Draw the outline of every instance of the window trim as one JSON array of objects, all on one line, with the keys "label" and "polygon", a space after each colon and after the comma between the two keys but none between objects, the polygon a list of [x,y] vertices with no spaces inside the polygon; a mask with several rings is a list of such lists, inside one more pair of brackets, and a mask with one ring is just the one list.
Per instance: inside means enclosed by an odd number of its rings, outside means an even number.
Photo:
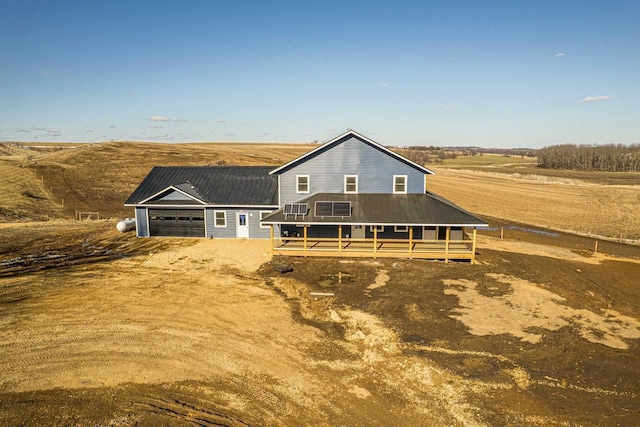
[{"label": "window trim", "polygon": [[370,225],[370,229],[369,227],[370,232],[374,232],[374,227],[377,228],[377,232],[384,232],[385,225]]},{"label": "window trim", "polygon": [[[222,210],[214,210],[214,228],[226,228],[227,226],[227,212]],[[220,213],[223,215],[224,225],[218,225],[218,221],[217,214]]]},{"label": "window trim", "polygon": [[[344,175],[344,193],[347,194],[358,194],[359,187],[358,182],[358,175]],[[355,190],[353,191],[348,191],[347,189],[348,185],[347,182],[348,178],[355,178]]]},{"label": "window trim", "polygon": [[264,228],[266,229],[270,228],[270,224],[262,225],[263,214],[265,214],[267,215],[273,212],[271,211],[259,211],[260,224],[260,228]]},{"label": "window trim", "polygon": [[394,232],[399,233],[408,233],[409,229],[409,226],[396,226],[398,225],[394,226]]},{"label": "window trim", "polygon": [[[408,179],[407,175],[393,175],[393,194],[407,194],[408,183]],[[399,178],[403,178],[404,180],[404,191],[396,191],[396,186],[398,177]]]},{"label": "window trim", "polygon": [[[308,175],[296,175],[296,193],[301,194],[306,194],[310,193],[310,176]],[[300,178],[306,178],[307,182],[307,190],[305,191],[301,191],[300,188]]]}]

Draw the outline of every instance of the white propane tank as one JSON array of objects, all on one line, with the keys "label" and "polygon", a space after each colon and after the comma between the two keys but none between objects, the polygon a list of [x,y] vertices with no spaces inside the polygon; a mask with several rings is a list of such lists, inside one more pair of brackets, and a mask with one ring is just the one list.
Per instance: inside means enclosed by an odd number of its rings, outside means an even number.
[{"label": "white propane tank", "polygon": [[117,223],[116,227],[118,231],[123,232],[134,230],[136,226],[135,221],[135,219],[131,218],[126,218],[126,219]]}]

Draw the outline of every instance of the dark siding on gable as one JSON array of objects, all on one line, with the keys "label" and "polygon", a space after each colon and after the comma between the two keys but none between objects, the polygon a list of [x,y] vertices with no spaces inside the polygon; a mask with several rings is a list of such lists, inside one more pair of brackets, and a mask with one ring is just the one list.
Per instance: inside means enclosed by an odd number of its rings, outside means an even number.
[{"label": "dark siding on gable", "polygon": [[136,216],[136,229],[137,237],[149,237],[149,234],[147,224],[148,224],[147,219],[147,212],[146,208],[135,208]]}]

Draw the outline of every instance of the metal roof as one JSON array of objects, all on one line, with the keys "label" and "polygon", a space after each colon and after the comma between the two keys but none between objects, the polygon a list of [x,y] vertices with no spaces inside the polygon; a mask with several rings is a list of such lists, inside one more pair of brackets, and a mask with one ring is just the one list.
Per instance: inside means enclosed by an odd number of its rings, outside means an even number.
[{"label": "metal roof", "polygon": [[155,196],[159,196],[168,190],[177,189],[194,198],[194,204],[198,204],[198,200],[206,204],[216,205],[237,206],[262,205],[278,206],[277,177],[269,174],[273,167],[253,166],[189,166],[187,167],[154,167],[127,200],[124,205],[133,205],[140,204]]},{"label": "metal roof", "polygon": [[400,155],[392,151],[378,143],[350,129],[346,132],[314,149],[291,161],[271,171],[271,174],[279,174],[302,162],[304,162],[306,158],[318,152],[322,152],[330,149],[333,145],[350,137],[353,137],[367,144],[412,167],[424,173],[431,174],[435,174],[436,173],[427,168],[419,165]]},{"label": "metal roof", "polygon": [[[307,215],[284,215],[283,209],[279,209],[264,218],[261,222],[265,224],[323,224],[327,225],[344,224],[383,225],[412,225],[471,226],[488,226],[486,222],[443,198],[432,193],[420,194],[355,194],[319,193],[301,200],[296,203],[306,203],[309,207]],[[314,204],[319,201],[332,202],[347,201],[351,203],[351,215],[347,217],[319,217],[315,216]]]}]

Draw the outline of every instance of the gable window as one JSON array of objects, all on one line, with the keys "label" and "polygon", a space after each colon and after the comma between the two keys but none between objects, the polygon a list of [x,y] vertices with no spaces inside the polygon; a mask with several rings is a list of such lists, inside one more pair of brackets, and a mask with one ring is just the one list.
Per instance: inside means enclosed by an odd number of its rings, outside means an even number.
[{"label": "gable window", "polygon": [[377,230],[377,232],[384,232],[384,226],[382,225],[379,225],[375,226],[370,226],[370,232],[374,232],[374,230]]},{"label": "gable window", "polygon": [[309,187],[310,189],[309,180],[309,175],[297,175],[296,178],[297,183],[296,192],[299,193],[309,193]]},{"label": "gable window", "polygon": [[225,227],[227,226],[226,217],[226,211],[214,211],[214,220],[215,218],[214,226],[217,227]]},{"label": "gable window", "polygon": [[400,232],[405,233],[403,232],[408,232],[408,226],[395,226],[394,228],[394,232]]},{"label": "gable window", "polygon": [[356,175],[345,175],[344,178],[344,193],[358,193],[358,176]]},{"label": "gable window", "polygon": [[[260,211],[260,220],[264,219],[267,216],[272,212],[270,211]],[[262,224],[262,221],[260,224],[260,228],[270,228],[270,225],[268,224]]]},{"label": "gable window", "polygon": [[407,192],[407,175],[394,175],[393,178],[393,193],[396,194],[406,194]]}]

